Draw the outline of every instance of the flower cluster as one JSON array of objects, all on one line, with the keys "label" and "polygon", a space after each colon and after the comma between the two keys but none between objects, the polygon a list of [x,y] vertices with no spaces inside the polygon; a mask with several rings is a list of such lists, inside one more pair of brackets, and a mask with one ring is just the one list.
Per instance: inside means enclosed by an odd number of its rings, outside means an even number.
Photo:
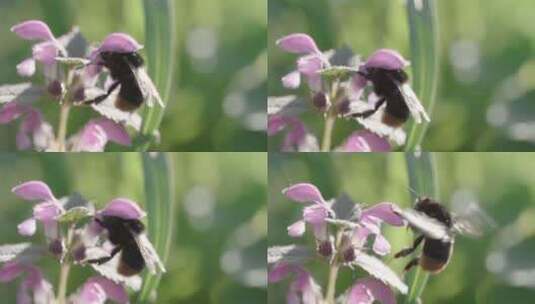
[{"label": "flower cluster", "polygon": [[[32,47],[32,55],[17,65],[17,73],[23,77],[33,77],[38,69],[43,73],[45,83],[37,82],[27,82],[16,84],[8,84],[0,86],[0,103],[5,103],[0,110],[0,125],[20,121],[16,141],[17,147],[22,150],[31,149],[39,151],[103,151],[109,141],[125,146],[131,145],[132,141],[126,127],[139,130],[141,123],[141,118],[138,114],[123,112],[113,106],[118,94],[111,94],[104,100],[90,105],[96,114],[81,129],[68,136],[68,116],[71,108],[87,106],[86,101],[105,95],[112,81],[108,71],[101,68],[100,53],[105,52],[130,53],[138,51],[143,47],[127,34],[113,33],[106,37],[100,46],[89,46],[78,28],[74,28],[68,33],[57,38],[43,21],[31,20],[12,26],[11,31],[24,40],[38,41]],[[38,104],[40,100],[55,101],[60,117],[56,132],[50,123],[46,121],[39,107],[51,107],[51,102]]]},{"label": "flower cluster", "polygon": [[[282,151],[298,151],[303,152],[328,151],[332,149],[331,139],[336,119],[352,119],[359,123],[363,128],[352,133],[338,146],[333,150],[347,152],[384,152],[392,150],[394,145],[404,145],[406,135],[401,127],[411,114],[417,123],[430,119],[415,94],[407,83],[408,79],[404,70],[410,64],[397,51],[386,49],[378,50],[363,62],[347,48],[338,50],[320,51],[313,39],[305,34],[299,33],[286,36],[277,41],[277,45],[284,51],[299,55],[295,69],[282,78],[282,85],[289,89],[297,89],[305,81],[311,94],[304,98],[294,95],[268,98],[268,135],[272,136],[287,129],[282,146]],[[314,134],[313,134],[297,116],[311,109],[324,116],[325,124],[321,145]]]},{"label": "flower cluster", "polygon": [[92,204],[76,193],[58,200],[43,181],[29,181],[14,187],[11,191],[18,197],[28,201],[36,202],[31,216],[18,225],[18,232],[23,236],[30,236],[36,233],[38,227],[42,226],[46,237],[46,245],[25,242],[0,246],[0,262],[4,263],[0,269],[0,282],[7,283],[23,276],[17,295],[17,304],[32,303],[50,304],[55,303],[66,303],[66,285],[59,286],[56,295],[52,285],[45,277],[37,263],[52,260],[58,262],[62,269],[60,283],[66,284],[66,273],[71,265],[90,266],[99,273],[90,277],[75,293],[68,297],[68,303],[91,304],[104,303],[108,300],[118,303],[129,303],[129,298],[126,287],[136,290],[140,288],[141,278],[137,275],[126,277],[119,274],[117,268],[117,258],[101,265],[89,263],[94,259],[112,255],[113,249],[104,229],[99,223],[105,215],[127,220],[139,220],[145,216],[145,212],[135,203],[127,199],[119,198],[112,200],[101,210],[95,210]]},{"label": "flower cluster", "polygon": [[[308,183],[299,183],[284,189],[283,194],[289,199],[304,205],[301,219],[287,227],[289,237],[297,238],[303,236],[308,225],[312,228],[316,245],[314,247],[294,245],[276,246],[268,249],[268,262],[271,268],[268,277],[270,283],[278,282],[293,274],[287,296],[287,303],[319,304],[324,303],[334,303],[337,270],[342,267],[359,267],[369,273],[370,277],[360,278],[356,280],[351,288],[338,297],[337,303],[360,304],[378,302],[390,304],[396,303],[392,287],[405,295],[408,288],[396,274],[377,257],[389,254],[391,248],[389,242],[381,233],[381,227],[383,223],[395,226],[405,226],[405,222],[395,211],[399,209],[393,204],[385,202],[366,208],[354,203],[346,194],[335,199],[325,200],[317,187]],[[330,271],[328,290],[323,294],[321,288],[310,272],[306,270],[305,263],[318,260],[329,265]]]}]

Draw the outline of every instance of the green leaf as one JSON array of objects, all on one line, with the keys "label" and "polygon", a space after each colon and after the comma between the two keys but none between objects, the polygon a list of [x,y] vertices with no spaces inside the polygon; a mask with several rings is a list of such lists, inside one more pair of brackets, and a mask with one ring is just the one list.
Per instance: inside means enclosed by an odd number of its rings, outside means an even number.
[{"label": "green leaf", "polygon": [[[145,190],[145,208],[147,212],[148,236],[162,260],[165,264],[170,248],[172,239],[172,233],[175,226],[174,201],[174,174],[172,162],[169,158],[171,154],[159,153],[143,153],[142,155]],[[160,281],[161,274],[153,275],[147,272],[143,279],[143,285],[139,297],[139,302],[144,303],[150,302],[156,298],[156,291]]]},{"label": "green leaf", "polygon": [[[170,94],[173,81],[173,72],[175,68],[176,48],[175,0],[143,0],[145,19],[145,46],[147,57],[147,66],[149,75],[153,81],[163,100],[165,105],[169,102]],[[165,109],[156,105],[152,107],[145,107],[143,115],[143,121],[140,134],[140,138],[145,139],[136,141],[137,143],[136,149],[142,151],[146,151],[153,141],[152,138],[158,129],[163,117]]]},{"label": "green leaf", "polygon": [[[438,21],[436,4],[436,0],[408,0],[407,5],[408,21],[410,30],[411,60],[413,75],[413,87],[415,92],[430,115],[432,114],[436,95],[438,80],[439,49],[438,46]],[[412,122],[409,128],[409,136],[405,147],[405,151],[417,151],[425,135],[428,123],[424,122],[420,124]]]},{"label": "green leaf", "polygon": [[90,208],[82,207],[74,207],[65,212],[65,213],[58,218],[58,221],[63,223],[68,222],[76,222],[88,217],[92,216],[94,212]]},{"label": "green leaf", "polygon": [[[438,199],[438,184],[433,154],[429,152],[424,152],[420,153],[406,153],[406,160],[410,186],[416,193],[412,193],[413,200],[417,199],[418,197],[427,196]],[[410,288],[404,303],[409,304],[416,304],[425,287],[429,276],[429,274],[421,269],[421,267],[417,267],[415,272],[410,274],[408,280]]]}]

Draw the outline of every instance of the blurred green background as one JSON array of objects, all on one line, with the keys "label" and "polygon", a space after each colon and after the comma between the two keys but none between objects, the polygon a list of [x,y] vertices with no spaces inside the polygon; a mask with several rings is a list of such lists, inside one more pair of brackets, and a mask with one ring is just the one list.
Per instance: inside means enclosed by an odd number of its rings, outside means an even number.
[{"label": "blurred green background", "polygon": [[[266,274],[265,270],[267,233],[266,185],[267,181],[266,154],[262,153],[171,153],[170,157],[174,160],[176,209],[174,236],[167,264],[167,273],[163,275],[158,292],[158,303],[264,303],[266,298]],[[12,154],[0,154],[0,170],[2,174],[0,190],[0,244],[21,242],[29,240],[17,234],[17,224],[31,215],[31,204],[15,197],[10,191],[11,187],[25,181],[36,179],[46,181],[58,198],[76,190],[92,201],[100,208],[113,198],[125,196],[143,205],[144,200],[143,175],[140,155],[135,153],[111,153],[66,155],[56,154],[43,155],[26,153]],[[68,282],[70,292],[79,287],[87,276],[94,273],[86,268],[74,267]],[[3,303],[15,303],[15,296],[18,284],[13,282],[8,284],[0,284],[0,297]],[[58,264],[48,259],[39,265],[44,267],[47,278],[57,287]],[[42,232],[40,226],[38,232],[32,240],[42,241]]]},{"label": "blurred green background", "polygon": [[[535,15],[535,1],[529,0],[505,1],[501,0],[437,1],[439,20],[440,61],[439,86],[435,109],[429,131],[423,142],[423,150],[435,151],[528,151],[535,149],[535,63],[533,55],[535,51],[535,31],[532,25]],[[268,95],[285,95],[295,93],[282,87],[279,79],[294,69],[296,56],[285,53],[276,47],[275,41],[285,35],[295,32],[304,32],[311,35],[322,50],[349,46],[358,54],[366,57],[379,48],[391,48],[399,50],[406,58],[411,59],[405,1],[381,0],[269,0],[268,13],[269,30],[268,35],[269,69]],[[337,123],[333,143],[338,144],[356,127],[354,122]],[[322,122],[316,113],[306,115],[305,121],[315,134],[321,134]],[[279,140],[270,141],[270,150],[278,150]]]},{"label": "blurred green background", "polygon": [[[243,0],[197,0],[193,1],[177,0],[175,4],[176,9],[177,39],[178,44],[175,77],[173,89],[161,127],[161,144],[151,148],[163,151],[265,151],[265,107],[267,64],[266,44],[267,4],[266,0],[249,0],[245,6]],[[142,0],[99,0],[89,1],[67,0],[0,0],[0,17],[2,25],[0,31],[0,84],[22,82],[26,80],[16,74],[16,66],[22,59],[31,56],[31,43],[20,39],[8,30],[11,26],[27,19],[41,19],[49,25],[56,36],[64,34],[73,26],[78,25],[89,42],[100,42],[108,33],[121,31],[129,33],[143,44],[144,20]],[[15,151],[16,126],[0,126],[0,151]],[[70,130],[77,131],[93,112],[84,109],[73,111],[70,118]],[[42,109],[46,109],[48,121],[56,126],[58,105],[42,103]],[[112,150],[121,149],[113,146]]]},{"label": "blurred green background", "polygon": [[[497,227],[481,239],[457,238],[453,255],[448,267],[439,275],[431,276],[422,298],[423,303],[479,303],[483,304],[504,303],[531,303],[535,297],[535,221],[535,177],[533,173],[534,153],[435,153],[440,199],[451,210],[464,207],[467,202],[476,201],[496,221]],[[309,182],[315,184],[327,200],[346,192],[355,201],[370,205],[387,201],[408,207],[412,205],[404,154],[400,153],[378,154],[338,154],[328,155],[316,153],[295,155],[273,154],[269,156],[269,210],[268,223],[269,235],[268,246],[294,244],[314,244],[310,231],[305,239],[292,239],[287,235],[286,227],[302,216],[302,206],[286,199],[281,193],[282,189],[296,182]],[[396,252],[412,243],[412,234],[408,229],[384,226],[383,230],[392,246],[392,252]],[[284,303],[288,280],[281,283],[269,285],[269,303]],[[346,267],[339,278],[337,288],[338,294],[347,289],[355,279],[366,275],[361,271],[352,273]],[[317,281],[325,291],[327,272],[326,264],[314,263],[312,269]],[[389,255],[384,260],[399,274],[408,261],[404,259],[398,260]]]}]

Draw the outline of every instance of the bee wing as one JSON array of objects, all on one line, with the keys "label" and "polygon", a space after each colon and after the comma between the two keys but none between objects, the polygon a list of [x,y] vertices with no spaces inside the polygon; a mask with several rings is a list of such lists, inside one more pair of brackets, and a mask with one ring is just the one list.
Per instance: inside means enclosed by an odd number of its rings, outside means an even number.
[{"label": "bee wing", "polygon": [[414,118],[417,123],[422,123],[422,117],[425,121],[430,122],[430,118],[427,113],[425,109],[416,95],[408,83],[404,83],[399,86],[399,88],[405,99],[407,105],[411,114]]},{"label": "bee wing", "polygon": [[155,249],[147,237],[146,233],[143,233],[136,236],[135,239],[142,255],[145,261],[150,273],[154,274],[159,271],[163,273],[167,271],[166,270]]},{"label": "bee wing", "polygon": [[154,105],[154,101],[155,99],[159,106],[163,108],[164,104],[162,99],[156,87],[146,71],[143,67],[135,68],[132,64],[128,63],[133,73],[146,101],[148,106],[151,107]]},{"label": "bee wing", "polygon": [[453,231],[460,234],[476,238],[481,237],[487,232],[497,226],[495,222],[476,202],[472,202],[467,204],[459,214],[454,214],[453,220],[454,222],[453,227]]},{"label": "bee wing", "polygon": [[396,210],[396,213],[402,217],[408,222],[410,226],[427,237],[433,239],[447,241],[451,241],[453,236],[450,230],[447,226],[435,219],[430,217],[423,213],[417,211],[413,209],[407,209],[403,210]]}]

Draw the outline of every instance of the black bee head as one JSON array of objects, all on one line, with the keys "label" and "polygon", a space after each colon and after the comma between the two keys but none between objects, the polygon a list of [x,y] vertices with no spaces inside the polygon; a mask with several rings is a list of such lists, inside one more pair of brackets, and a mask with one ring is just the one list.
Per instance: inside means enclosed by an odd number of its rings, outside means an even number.
[{"label": "black bee head", "polygon": [[138,234],[142,233],[145,229],[145,227],[143,223],[141,221],[137,220],[129,220],[125,222],[125,225],[133,232],[137,234]]}]

